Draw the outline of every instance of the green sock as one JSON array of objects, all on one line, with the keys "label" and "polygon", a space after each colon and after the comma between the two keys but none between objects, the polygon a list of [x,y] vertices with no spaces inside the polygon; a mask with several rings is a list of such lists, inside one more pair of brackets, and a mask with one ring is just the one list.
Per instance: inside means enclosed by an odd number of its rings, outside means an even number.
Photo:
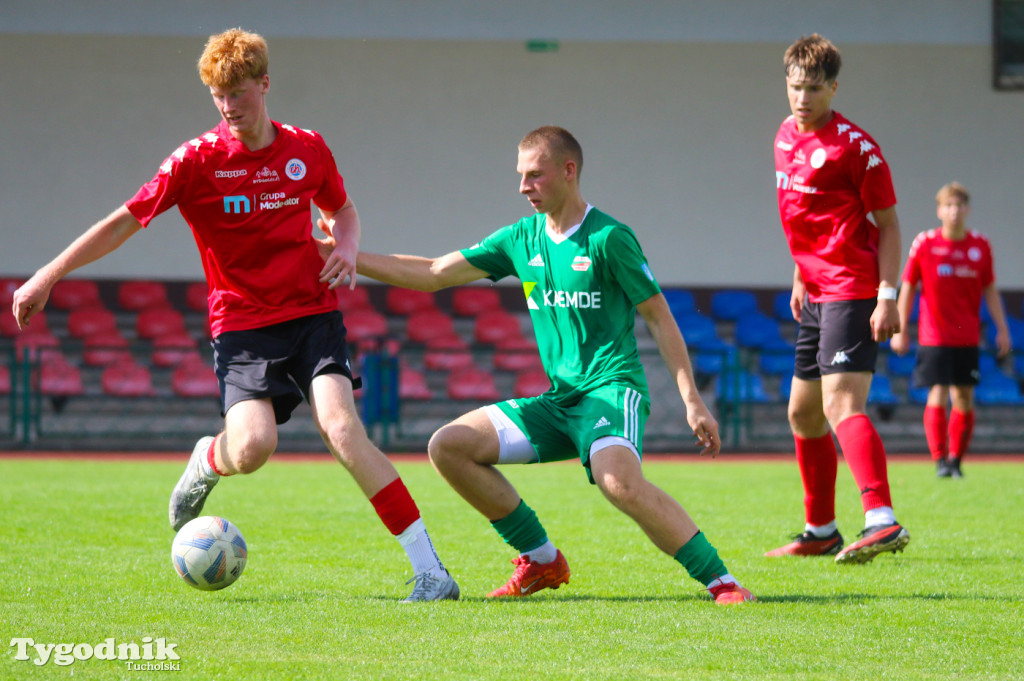
[{"label": "green sock", "polygon": [[548,538],[534,511],[522,501],[513,512],[504,518],[490,522],[492,526],[505,542],[521,553],[525,553],[546,543]]},{"label": "green sock", "polygon": [[703,533],[699,532],[690,540],[673,557],[686,569],[690,576],[706,586],[711,582],[729,572],[719,556],[716,549],[709,543]]}]

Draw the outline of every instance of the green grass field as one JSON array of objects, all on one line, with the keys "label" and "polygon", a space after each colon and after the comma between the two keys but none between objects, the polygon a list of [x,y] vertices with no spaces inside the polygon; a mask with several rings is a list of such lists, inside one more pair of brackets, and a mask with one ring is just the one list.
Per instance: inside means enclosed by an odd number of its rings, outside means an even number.
[{"label": "green grass field", "polygon": [[[220,592],[197,592],[180,581],[170,565],[166,500],[185,460],[174,462],[0,459],[0,624],[5,642],[28,637],[39,643],[133,642],[161,638],[176,645],[180,671],[133,671],[117,660],[88,659],[64,666],[15,660],[9,645],[0,665],[1,679],[85,678],[270,679],[891,679],[1024,679],[1022,579],[1024,527],[1024,465],[968,462],[963,481],[936,480],[930,462],[889,464],[898,515],[913,537],[905,554],[883,555],[867,566],[839,567],[829,559],[765,559],[762,554],[802,528],[801,490],[794,462],[729,462],[726,454],[716,462],[648,462],[647,476],[682,502],[718,549],[733,573],[758,596],[757,604],[718,608],[672,559],[658,552],[628,519],[614,511],[575,464],[505,468],[573,567],[571,584],[527,599],[498,603],[482,597],[509,577],[514,553],[424,462],[397,464],[427,522],[438,551],[461,585],[460,602],[402,605],[411,575],[405,555],[337,464],[274,461],[255,475],[220,482],[205,511],[230,518],[243,530],[249,546],[249,566],[236,584]],[[863,524],[857,493],[845,467],[840,467],[839,528],[852,541]]]}]

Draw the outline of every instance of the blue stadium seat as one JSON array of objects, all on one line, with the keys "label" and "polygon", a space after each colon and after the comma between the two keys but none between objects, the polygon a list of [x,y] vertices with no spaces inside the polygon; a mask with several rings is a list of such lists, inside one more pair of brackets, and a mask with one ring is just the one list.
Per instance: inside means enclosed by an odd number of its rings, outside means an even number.
[{"label": "blue stadium seat", "polygon": [[868,402],[872,404],[883,405],[896,405],[900,403],[899,397],[893,392],[889,378],[881,374],[875,374],[872,381],[868,396]]},{"label": "blue stadium seat", "polygon": [[779,351],[764,351],[760,354],[759,361],[759,369],[762,374],[784,377],[788,376],[792,376],[794,370],[795,356],[793,352]]},{"label": "blue stadium seat", "polygon": [[1016,380],[1001,373],[985,375],[975,390],[975,397],[978,404],[985,405],[1024,405],[1024,395],[1022,395],[1020,387]]},{"label": "blue stadium seat", "polygon": [[908,377],[912,374],[916,361],[916,347],[912,345],[910,349],[905,355],[900,356],[890,351],[886,359],[886,371],[891,376]]},{"label": "blue stadium seat", "polygon": [[673,315],[677,317],[686,313],[696,312],[696,305],[694,296],[691,291],[683,289],[666,289],[662,291]]},{"label": "blue stadium seat", "polygon": [[758,349],[785,350],[791,348],[792,344],[783,339],[779,325],[775,319],[759,313],[752,313],[744,316],[737,321],[735,331],[736,344],[743,348]]},{"label": "blue stadium seat", "polygon": [[698,346],[710,344],[719,346],[724,345],[717,333],[717,329],[714,320],[707,316],[697,312],[691,312],[678,315],[674,315],[685,340],[688,345]]},{"label": "blue stadium seat", "polygon": [[792,294],[791,291],[785,290],[776,294],[773,299],[773,317],[778,321],[784,323],[795,323],[790,306],[790,302]]},{"label": "blue stadium seat", "polygon": [[920,405],[926,404],[928,396],[930,391],[929,387],[910,387],[908,390],[908,397],[910,402]]},{"label": "blue stadium seat", "polygon": [[757,298],[754,293],[748,290],[720,290],[711,294],[711,316],[718,321],[730,321],[734,322],[747,315],[758,312]]},{"label": "blue stadium seat", "polygon": [[719,375],[716,385],[716,394],[718,398],[730,401],[748,402],[762,404],[772,402],[772,398],[765,389],[762,377],[758,374],[745,371],[740,371],[737,376]]}]

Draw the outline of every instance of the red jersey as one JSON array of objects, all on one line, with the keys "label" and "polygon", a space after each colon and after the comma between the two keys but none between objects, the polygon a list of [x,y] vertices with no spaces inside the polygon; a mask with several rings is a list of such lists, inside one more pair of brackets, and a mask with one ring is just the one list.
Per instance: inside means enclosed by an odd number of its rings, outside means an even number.
[{"label": "red jersey", "polygon": [[799,133],[792,115],[782,122],[776,137],[774,153],[780,218],[794,259],[805,283],[811,302],[863,299],[876,297],[879,283],[878,256],[879,229],[867,218],[871,212],[895,206],[896,200],[889,168],[874,139],[835,111],[832,120],[821,129],[810,133]]},{"label": "red jersey", "polygon": [[980,342],[980,308],[983,291],[995,282],[993,258],[988,238],[974,231],[968,231],[963,239],[956,241],[946,239],[939,228],[919,233],[911,245],[902,280],[911,287],[921,284],[922,292],[919,310],[919,325],[918,340],[924,346],[977,346]]},{"label": "red jersey", "polygon": [[252,329],[337,309],[336,294],[317,278],[323,264],[313,239],[310,201],[329,212],[342,208],[348,197],[332,154],[318,133],[274,122],[278,135],[268,147],[253,152],[233,137],[224,121],[218,127],[180,146],[161,166],[157,174],[124,205],[144,227],[158,215],[175,205],[191,228],[201,255],[209,290],[208,298],[211,330],[214,337],[225,331]]}]

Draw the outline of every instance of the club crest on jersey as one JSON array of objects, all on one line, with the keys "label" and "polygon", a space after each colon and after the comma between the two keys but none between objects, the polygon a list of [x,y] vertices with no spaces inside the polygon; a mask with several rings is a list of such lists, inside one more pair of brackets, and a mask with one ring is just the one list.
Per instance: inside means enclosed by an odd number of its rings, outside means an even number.
[{"label": "club crest on jersey", "polygon": [[576,256],[572,262],[571,267],[574,271],[583,272],[588,271],[592,264],[592,262],[590,258],[586,256]]},{"label": "club crest on jersey", "polygon": [[285,169],[286,175],[291,179],[297,181],[302,179],[305,177],[307,170],[306,165],[300,159],[294,158],[287,162]]}]

